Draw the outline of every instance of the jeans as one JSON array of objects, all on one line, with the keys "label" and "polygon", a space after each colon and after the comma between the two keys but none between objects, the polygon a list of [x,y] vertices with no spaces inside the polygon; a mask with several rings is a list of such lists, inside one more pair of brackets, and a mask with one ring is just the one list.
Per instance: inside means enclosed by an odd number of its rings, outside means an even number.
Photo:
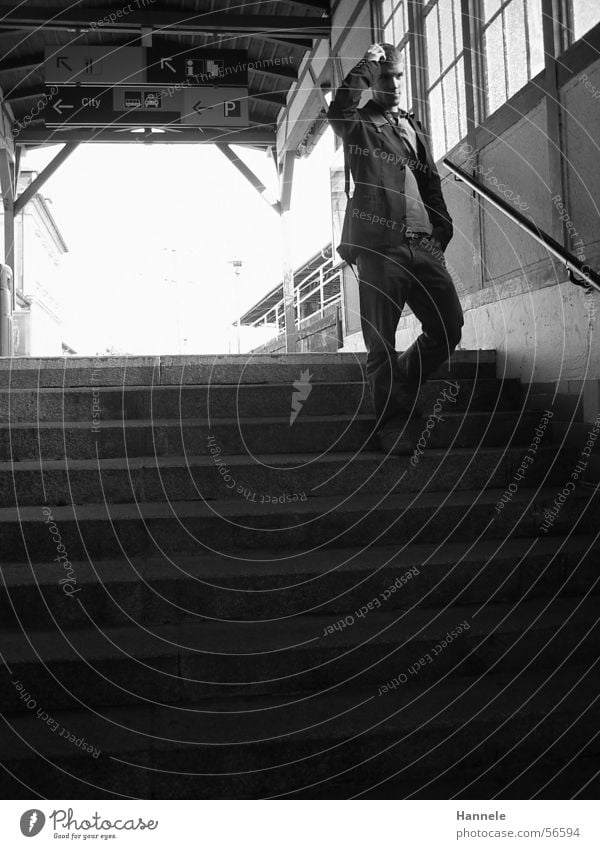
[{"label": "jeans", "polygon": [[[357,260],[362,331],[367,351],[366,373],[377,418],[377,426],[384,431],[407,421],[407,392],[414,400],[421,384],[450,357],[460,340],[463,323],[463,314],[453,282],[445,266],[441,252],[435,250],[427,239],[420,236],[383,253],[374,250],[361,252]],[[395,336],[402,310],[407,304],[421,323],[422,333],[399,358],[395,349]]]}]

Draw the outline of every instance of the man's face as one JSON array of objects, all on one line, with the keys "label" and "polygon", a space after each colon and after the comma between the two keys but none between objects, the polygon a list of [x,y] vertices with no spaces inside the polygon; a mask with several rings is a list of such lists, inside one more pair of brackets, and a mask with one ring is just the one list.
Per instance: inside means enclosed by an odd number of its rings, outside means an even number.
[{"label": "man's face", "polygon": [[402,84],[404,75],[401,63],[397,62],[393,63],[381,63],[379,76],[373,87],[373,99],[382,107],[387,110],[398,108],[402,90]]}]

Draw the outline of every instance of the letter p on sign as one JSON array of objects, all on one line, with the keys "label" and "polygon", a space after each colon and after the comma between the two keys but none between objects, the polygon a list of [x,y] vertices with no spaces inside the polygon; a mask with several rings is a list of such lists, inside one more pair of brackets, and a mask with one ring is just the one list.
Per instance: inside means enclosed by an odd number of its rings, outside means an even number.
[{"label": "letter p on sign", "polygon": [[229,100],[224,102],[224,114],[225,118],[234,117],[241,117],[241,101],[233,101]]}]

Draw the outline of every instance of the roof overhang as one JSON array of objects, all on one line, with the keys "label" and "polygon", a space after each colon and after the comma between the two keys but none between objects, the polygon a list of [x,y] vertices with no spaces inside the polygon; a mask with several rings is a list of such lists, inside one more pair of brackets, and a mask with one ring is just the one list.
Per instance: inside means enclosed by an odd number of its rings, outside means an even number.
[{"label": "roof overhang", "polygon": [[[298,85],[299,70],[318,42],[329,39],[331,25],[328,0],[240,3],[235,0],[224,0],[214,12],[212,0],[141,0],[128,5],[85,0],[74,4],[68,0],[53,0],[46,4],[25,1],[18,4],[0,0],[0,87],[4,93],[2,107],[4,117],[17,123],[15,144],[26,147],[69,142],[104,143],[221,143],[263,148],[276,146],[280,112],[286,105],[291,89]],[[46,112],[41,118],[38,104],[48,89],[45,51],[58,55],[75,47],[91,47],[115,51],[158,44],[176,58],[200,50],[243,50],[247,56],[247,118],[243,126],[188,126],[186,121],[160,121],[140,112],[125,128],[116,121],[77,121],[73,112],[62,120],[65,105],[50,122]]]}]

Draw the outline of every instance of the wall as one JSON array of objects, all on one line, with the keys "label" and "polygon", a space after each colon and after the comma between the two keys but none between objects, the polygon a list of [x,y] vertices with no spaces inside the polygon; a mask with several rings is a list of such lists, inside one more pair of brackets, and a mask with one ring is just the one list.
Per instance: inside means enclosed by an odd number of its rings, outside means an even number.
[{"label": "wall", "polygon": [[[336,304],[325,309],[323,316],[316,316],[303,323],[299,331],[299,337],[297,349],[300,352],[323,353],[334,353],[338,351],[341,338],[341,310]],[[280,335],[260,346],[252,349],[252,353],[285,353],[286,348],[285,335]]]}]

